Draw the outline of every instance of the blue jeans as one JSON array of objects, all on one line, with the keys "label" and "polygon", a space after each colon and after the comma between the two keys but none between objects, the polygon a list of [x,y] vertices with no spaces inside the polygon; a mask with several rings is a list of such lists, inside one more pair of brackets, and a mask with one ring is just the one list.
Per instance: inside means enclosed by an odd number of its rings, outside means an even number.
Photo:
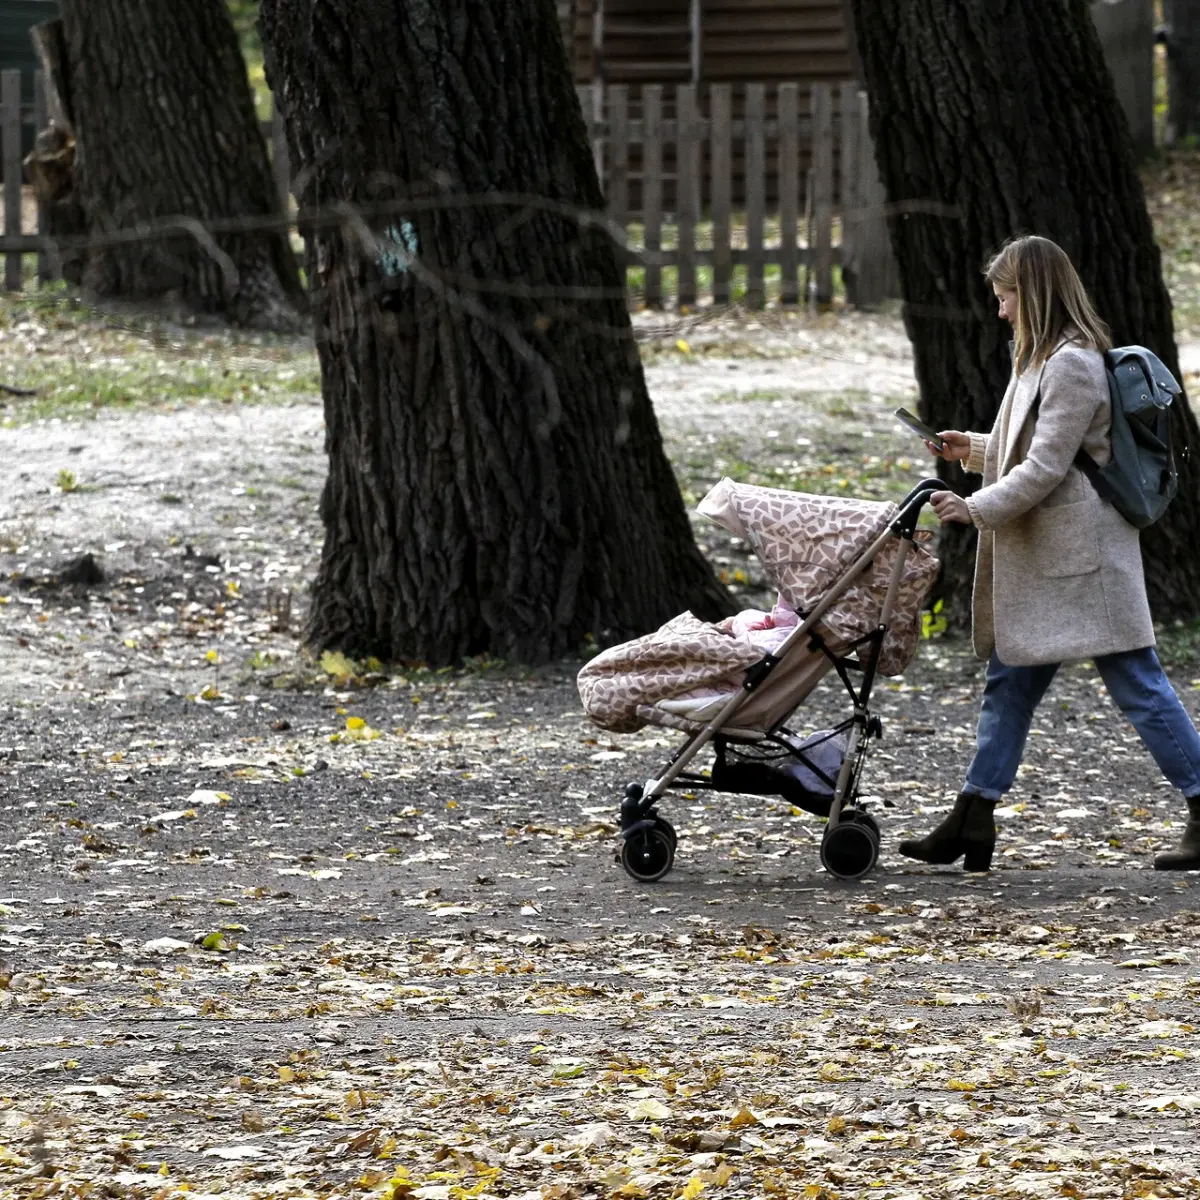
[{"label": "blue jeans", "polygon": [[[1200,736],[1164,673],[1153,647],[1097,657],[1094,663],[1113,700],[1130,721],[1166,778],[1188,798],[1200,794]],[[967,773],[963,791],[995,801],[1011,788],[1021,761],[1034,712],[1061,664],[1015,667],[1004,666],[993,652],[987,668],[985,691],[978,723],[976,753]]]}]

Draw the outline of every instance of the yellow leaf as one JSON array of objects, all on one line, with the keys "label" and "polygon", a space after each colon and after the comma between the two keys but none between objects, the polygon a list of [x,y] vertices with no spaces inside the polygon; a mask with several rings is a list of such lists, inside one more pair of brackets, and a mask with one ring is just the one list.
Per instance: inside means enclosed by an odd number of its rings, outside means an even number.
[{"label": "yellow leaf", "polygon": [[738,1111],[731,1119],[729,1123],[729,1127],[734,1130],[758,1123],[758,1119],[749,1108],[742,1107]]},{"label": "yellow leaf", "polygon": [[365,720],[359,717],[348,717],[346,723],[346,735],[353,740],[360,741],[376,740],[380,735],[379,731],[370,726]]},{"label": "yellow leaf", "polygon": [[411,1194],[417,1186],[405,1168],[402,1166],[397,1168],[391,1178],[384,1184],[381,1194],[382,1200],[403,1200]]},{"label": "yellow leaf", "polygon": [[657,1100],[648,1098],[640,1100],[629,1112],[630,1119],[637,1120],[660,1120],[669,1118],[671,1114],[669,1108]]},{"label": "yellow leaf", "polygon": [[681,1194],[681,1200],[694,1200],[707,1186],[706,1181],[694,1173],[689,1179]]},{"label": "yellow leaf", "polygon": [[683,338],[676,339],[675,347],[682,353],[687,354],[691,353],[691,348],[689,343]]},{"label": "yellow leaf", "polygon": [[962,1092],[973,1092],[977,1089],[975,1084],[967,1081],[951,1078],[946,1085],[947,1090]]},{"label": "yellow leaf", "polygon": [[353,677],[356,673],[356,667],[353,661],[340,652],[327,650],[320,657],[320,666],[327,674],[337,677]]},{"label": "yellow leaf", "polygon": [[278,1074],[280,1081],[286,1083],[294,1081],[295,1074],[292,1068],[288,1066],[280,1066],[278,1069]]}]

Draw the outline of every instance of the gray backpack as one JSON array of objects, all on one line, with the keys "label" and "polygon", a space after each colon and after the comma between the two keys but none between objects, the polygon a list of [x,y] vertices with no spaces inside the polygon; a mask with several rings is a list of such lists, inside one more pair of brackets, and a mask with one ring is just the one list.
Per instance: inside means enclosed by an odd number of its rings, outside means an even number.
[{"label": "gray backpack", "polygon": [[[1172,401],[1183,392],[1179,384],[1154,353],[1140,345],[1110,349],[1104,355],[1111,405],[1111,460],[1102,468],[1081,447],[1074,460],[1076,466],[1085,474],[1101,498],[1113,505],[1122,516],[1139,530],[1158,521],[1179,487],[1172,445],[1170,422]],[[1040,394],[1034,410],[1040,406]]]}]

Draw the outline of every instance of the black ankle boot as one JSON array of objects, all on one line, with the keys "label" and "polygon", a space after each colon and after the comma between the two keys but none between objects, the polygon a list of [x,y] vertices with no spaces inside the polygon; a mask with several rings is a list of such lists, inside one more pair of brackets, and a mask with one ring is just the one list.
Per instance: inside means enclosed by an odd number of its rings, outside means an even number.
[{"label": "black ankle boot", "polygon": [[1154,862],[1155,868],[1161,870],[1191,870],[1200,869],[1200,796],[1188,798],[1189,819],[1186,825],[1178,848],[1157,855]]},{"label": "black ankle boot", "polygon": [[899,850],[902,855],[935,865],[949,865],[964,855],[964,869],[969,872],[989,870],[995,843],[994,807],[996,803],[971,793],[960,793],[950,814],[924,838],[900,842]]}]

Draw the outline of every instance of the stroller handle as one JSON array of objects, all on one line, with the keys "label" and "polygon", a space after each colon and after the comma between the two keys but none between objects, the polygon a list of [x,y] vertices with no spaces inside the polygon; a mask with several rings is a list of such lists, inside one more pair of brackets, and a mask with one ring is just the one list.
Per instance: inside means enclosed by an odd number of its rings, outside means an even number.
[{"label": "stroller handle", "polygon": [[915,528],[921,509],[935,492],[949,489],[945,481],[935,478],[926,478],[913,488],[899,504],[899,513],[893,525],[893,531],[910,537]]},{"label": "stroller handle", "polygon": [[914,487],[899,504],[899,508],[904,511],[915,499],[920,504],[924,504],[933,492],[941,490],[948,490],[949,486],[946,482],[936,478],[926,478]]}]

